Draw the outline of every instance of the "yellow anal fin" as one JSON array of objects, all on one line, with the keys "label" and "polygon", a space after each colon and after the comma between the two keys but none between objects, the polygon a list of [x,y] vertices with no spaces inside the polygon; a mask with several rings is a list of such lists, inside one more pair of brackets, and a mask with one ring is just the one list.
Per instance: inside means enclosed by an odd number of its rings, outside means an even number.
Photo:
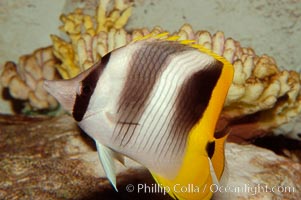
[{"label": "yellow anal fin", "polygon": [[157,174],[151,172],[152,175],[154,179],[159,186],[164,189],[164,191],[168,193],[173,199],[177,199],[173,192],[170,189],[171,185],[170,181],[167,181],[169,180],[163,178],[158,175],[155,175]]},{"label": "yellow anal fin", "polygon": [[212,194],[210,191],[210,184],[200,187],[199,186],[194,184],[195,183],[183,184],[169,181],[153,173],[152,174],[152,175],[160,187],[174,199],[177,200],[210,200],[212,196]]},{"label": "yellow anal fin", "polygon": [[209,200],[212,196],[212,192],[210,191],[210,187],[212,184],[212,180],[210,171],[209,160],[207,156],[201,155],[199,154],[200,152],[188,149],[183,161],[181,168],[175,178],[170,180],[162,176],[152,172],[152,175],[159,186],[165,190],[172,198],[182,200]]}]

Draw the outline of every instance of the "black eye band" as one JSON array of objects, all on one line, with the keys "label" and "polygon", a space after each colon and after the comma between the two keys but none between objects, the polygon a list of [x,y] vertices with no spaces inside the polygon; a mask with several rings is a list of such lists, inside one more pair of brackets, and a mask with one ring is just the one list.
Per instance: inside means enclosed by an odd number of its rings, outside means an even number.
[{"label": "black eye band", "polygon": [[79,95],[86,96],[91,96],[92,92],[93,94],[94,89],[93,89],[91,84],[89,83],[90,84],[82,85],[81,94]]},{"label": "black eye band", "polygon": [[89,105],[90,99],[93,93],[99,79],[110,58],[111,53],[108,53],[102,58],[100,62],[96,63],[93,67],[96,67],[81,81],[82,86],[81,93],[76,95],[76,98],[74,106],[72,115],[76,121],[81,121],[83,118]]}]

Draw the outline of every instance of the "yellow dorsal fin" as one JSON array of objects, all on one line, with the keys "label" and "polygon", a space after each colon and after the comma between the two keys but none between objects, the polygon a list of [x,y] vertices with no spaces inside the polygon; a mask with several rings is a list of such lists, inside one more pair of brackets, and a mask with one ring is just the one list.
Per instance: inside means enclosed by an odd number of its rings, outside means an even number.
[{"label": "yellow dorsal fin", "polygon": [[193,40],[180,40],[179,42],[182,44],[192,46],[192,44],[193,44],[197,41]]},{"label": "yellow dorsal fin", "polygon": [[135,42],[149,39],[151,38],[161,40],[167,39],[169,34],[168,32],[163,32],[158,34],[154,33],[150,32],[152,33],[150,33],[144,36],[140,37],[137,38],[132,41],[133,42]]},{"label": "yellow dorsal fin", "polygon": [[224,63],[225,67],[228,68],[233,65],[223,57],[215,53],[211,50],[198,43],[194,40],[181,40],[179,35],[174,34],[170,34],[170,33],[166,31],[161,33],[152,32],[142,37],[139,37],[132,41],[134,42],[151,39],[151,38],[164,41],[175,41],[181,43],[179,44],[187,45],[198,50],[207,54]]},{"label": "yellow dorsal fin", "polygon": [[167,32],[163,32],[159,34],[153,36],[153,38],[158,39],[166,39],[168,37],[169,33]]},{"label": "yellow dorsal fin", "polygon": [[180,37],[177,35],[172,35],[167,38],[165,39],[168,41],[178,41]]}]

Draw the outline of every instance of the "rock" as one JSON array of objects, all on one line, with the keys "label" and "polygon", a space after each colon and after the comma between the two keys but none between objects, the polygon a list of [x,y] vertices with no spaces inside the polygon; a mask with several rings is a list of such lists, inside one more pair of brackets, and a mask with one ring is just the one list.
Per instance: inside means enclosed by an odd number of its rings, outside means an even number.
[{"label": "rock", "polygon": [[57,200],[62,199],[112,199],[116,198],[121,199],[140,199],[144,196],[160,199],[170,199],[162,194],[138,194],[134,192],[130,193],[126,192],[125,188],[130,183],[136,185],[139,183],[154,184],[154,181],[148,171],[132,161],[126,160],[127,169],[117,162],[117,171],[121,173],[117,176],[119,192],[114,191],[108,181],[104,176],[93,141],[78,129],[72,118],[67,115],[55,118],[48,118],[44,117],[34,118],[15,116],[5,116],[1,115],[0,121],[0,199],[53,199]]},{"label": "rock", "polygon": [[[158,190],[148,191],[138,191],[138,185],[144,184],[154,189],[156,185],[149,172],[144,168],[130,159],[126,159],[126,167],[117,162],[117,185],[119,192],[115,192],[106,178],[101,167],[93,141],[78,129],[72,118],[66,115],[53,118],[12,116],[0,115],[0,199],[82,199],[172,199]],[[210,186],[214,192],[219,188],[222,193],[216,193],[216,199],[300,199],[301,164],[277,155],[268,150],[251,145],[244,146],[232,143],[228,143],[226,147],[227,165],[227,170],[220,186],[226,183],[227,187]],[[295,190],[290,192],[277,191],[273,192],[259,191],[255,193],[256,187],[266,185],[270,188],[275,186],[288,187]],[[134,192],[127,192],[130,183],[134,188]],[[234,191],[235,188],[240,188],[240,192]]]},{"label": "rock", "polygon": [[228,179],[225,187],[228,191],[222,189],[223,193],[222,199],[237,199],[241,200],[258,199],[301,199],[301,167],[300,163],[295,162],[291,160],[277,155],[269,150],[252,145],[240,145],[232,143],[228,143],[226,146],[226,154],[227,164],[226,171],[223,178]]}]

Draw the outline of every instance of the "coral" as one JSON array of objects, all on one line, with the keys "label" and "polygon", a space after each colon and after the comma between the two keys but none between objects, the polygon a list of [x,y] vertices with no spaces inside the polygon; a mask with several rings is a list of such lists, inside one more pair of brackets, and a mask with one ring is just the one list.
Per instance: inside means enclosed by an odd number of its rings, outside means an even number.
[{"label": "coral", "polygon": [[56,100],[43,89],[43,83],[44,79],[53,80],[56,76],[56,70],[53,66],[59,62],[54,56],[52,52],[52,47],[48,47],[39,49],[29,55],[25,55],[20,57],[18,65],[10,61],[6,63],[3,67],[3,71],[1,75],[1,83],[3,86],[8,88],[11,96],[16,99],[24,100],[24,101],[28,100],[29,104],[33,110],[36,109],[40,110],[41,109],[55,108],[58,104]]},{"label": "coral", "polygon": [[251,139],[258,136],[263,135],[277,127],[290,121],[300,114],[301,108],[300,83],[300,74],[294,71],[280,70],[277,65],[276,61],[272,58],[266,55],[258,56],[253,49],[241,47],[240,43],[230,38],[226,38],[222,32],[218,32],[213,35],[205,31],[199,31],[194,34],[192,28],[188,25],[184,25],[177,34],[181,34],[184,39],[192,39],[205,46],[218,54],[223,56],[233,64],[235,71],[233,82],[228,93],[224,108],[222,113],[222,117],[227,118],[231,127],[231,136],[238,137],[234,140],[244,140]]},{"label": "coral", "polygon": [[[59,58],[63,62],[58,68],[58,70],[64,79],[75,77],[79,72],[88,68],[105,54],[114,49],[126,44],[125,32],[122,28],[127,22],[131,14],[132,7],[130,2],[126,2],[122,0],[114,0],[114,6],[110,9],[110,0],[100,0],[96,12],[94,16],[84,14],[83,10],[78,8],[73,12],[67,15],[62,15],[61,20],[64,24],[59,28],[67,34],[70,39],[69,43],[59,37],[54,35],[51,36],[53,43],[55,56]],[[118,41],[119,46],[113,45],[108,46],[106,41]]]},{"label": "coral", "polygon": [[[231,62],[235,69],[234,79],[229,91],[221,117],[220,123],[224,123],[223,126],[230,126],[233,138],[237,141],[242,140],[246,140],[263,135],[282,125],[294,119],[301,112],[300,101],[300,74],[294,71],[281,70],[274,59],[266,55],[258,56],[253,49],[242,47],[239,42],[231,38],[226,38],[223,32],[218,32],[211,34],[207,31],[194,31],[189,24],[185,24],[177,32],[170,34],[179,37],[179,39],[192,40],[221,55]],[[69,14],[60,16],[63,24],[60,28],[67,36],[69,39],[65,40],[55,35],[51,36],[53,43],[53,53],[60,63],[53,64],[61,76],[65,79],[72,78],[92,65],[108,52],[146,35],[151,34],[155,35],[167,31],[159,27],[154,27],[151,31],[145,28],[126,31],[124,28],[131,14],[132,6],[132,2],[121,0],[100,0],[94,15],[89,15],[84,12],[84,9],[77,9]],[[9,88],[13,97],[21,99],[29,99],[34,109],[51,108],[57,103],[50,97],[45,98],[45,92],[36,81],[32,83],[32,80],[51,79],[52,78],[38,75],[39,78],[33,79],[34,76],[17,75],[25,70],[16,70],[16,65],[12,63],[7,63],[2,78],[3,85]],[[13,79],[10,77],[19,77]]]},{"label": "coral", "polygon": [[[289,121],[300,113],[300,79],[299,74],[293,71],[280,70],[277,65],[274,59],[266,55],[258,56],[253,49],[242,47],[239,42],[231,38],[225,38],[224,32],[217,32],[213,35],[206,31],[194,31],[189,24],[185,24],[178,31],[170,35],[178,36],[182,40],[193,40],[220,55],[224,57],[232,63],[235,69],[234,79],[229,91],[222,114],[222,117],[227,119],[228,123],[232,128],[233,135],[241,135],[244,131],[252,129],[251,134],[243,137],[245,140],[267,132],[276,127]],[[69,74],[75,73],[76,74],[90,66],[98,59],[105,54],[136,39],[149,34],[157,34],[167,31],[157,26],[152,30],[144,29],[135,29],[130,32],[126,32],[122,27],[106,26],[106,30],[100,32],[92,31],[89,34],[85,33],[90,29],[86,28],[86,32],[79,32],[74,29],[63,29],[70,37],[71,42],[67,42],[52,36],[55,47],[62,45],[60,48],[55,48],[56,55],[60,55],[65,52],[73,52],[65,58],[60,57],[62,63],[71,63],[69,66],[76,66],[73,70],[69,70]],[[257,114],[257,120],[244,124],[240,121],[236,121],[254,114]],[[78,9],[76,12],[81,13],[82,18],[89,18]],[[74,13],[72,13],[65,18],[74,18]],[[71,33],[76,32],[76,40]],[[67,26],[65,20],[62,20],[64,24],[63,27]],[[80,26],[85,26],[84,20]],[[104,9],[106,4],[100,7]],[[79,27],[78,23],[76,26],[69,27]],[[77,47],[72,50],[72,46]],[[64,69],[64,64],[60,66]],[[65,77],[65,73],[60,73]],[[70,51],[64,49],[71,49]]]},{"label": "coral", "polygon": [[284,124],[292,120],[300,114],[301,108],[300,83],[300,74],[294,71],[280,70],[277,65],[276,61],[272,58],[266,55],[258,56],[253,49],[241,47],[239,43],[231,38],[226,38],[222,32],[218,32],[213,35],[205,31],[199,31],[194,34],[192,28],[188,25],[184,25],[176,35],[181,35],[183,39],[190,39],[194,40],[210,49],[216,53],[223,56],[233,64],[235,71],[233,82],[228,93],[224,108],[222,113],[222,117],[227,118],[231,127],[232,137],[234,136],[236,141],[241,139],[246,140],[254,138],[263,135]]}]

